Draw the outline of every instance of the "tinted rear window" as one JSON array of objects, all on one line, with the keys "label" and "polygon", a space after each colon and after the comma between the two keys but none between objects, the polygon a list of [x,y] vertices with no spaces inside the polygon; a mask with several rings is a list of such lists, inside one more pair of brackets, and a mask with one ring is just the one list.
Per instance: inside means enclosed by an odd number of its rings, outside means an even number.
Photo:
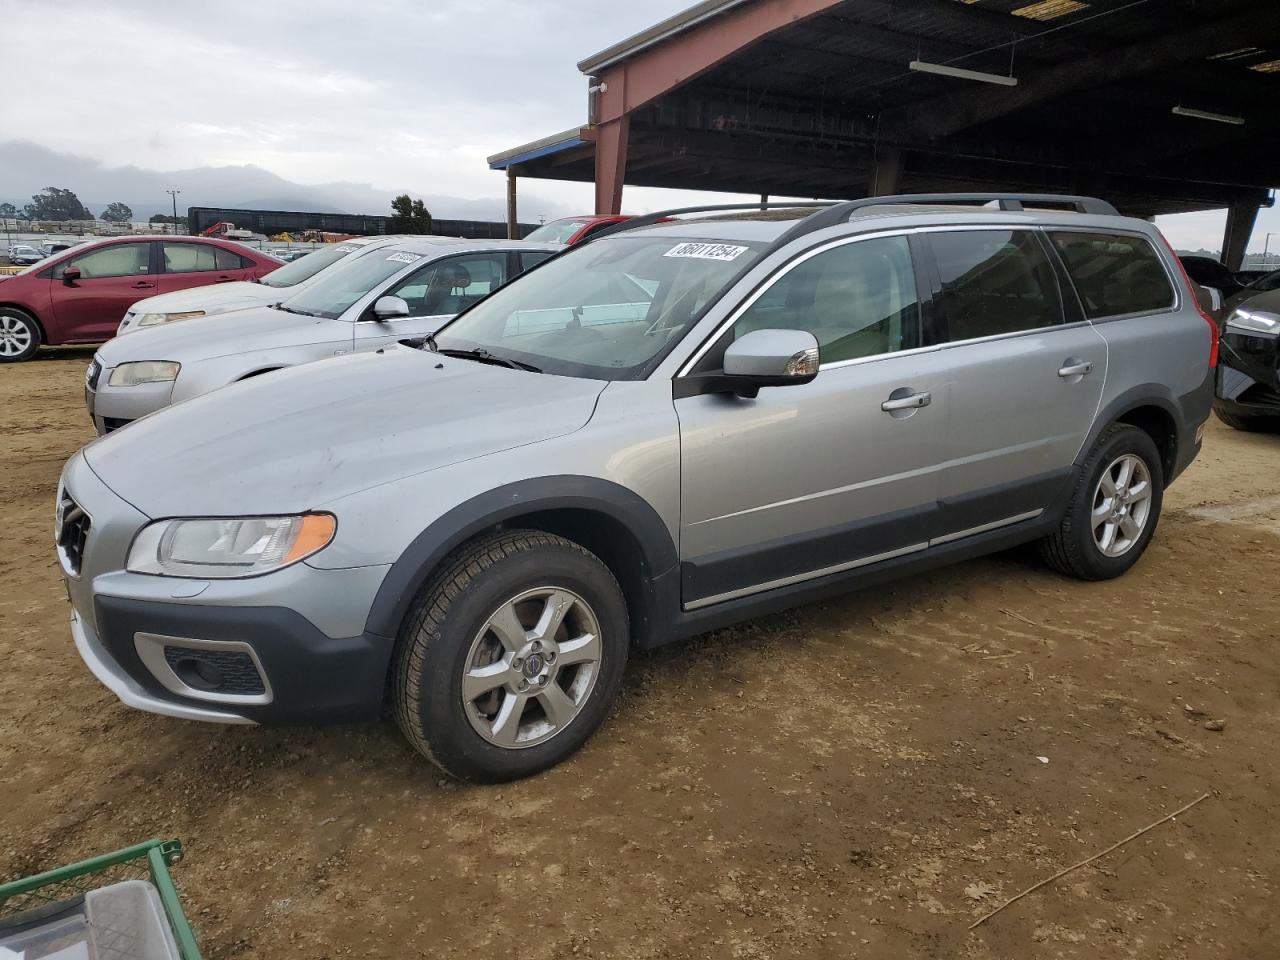
[{"label": "tinted rear window", "polygon": [[1062,256],[1089,319],[1170,309],[1176,297],[1163,264],[1149,241],[1141,236],[1075,232],[1057,232],[1049,235]]},{"label": "tinted rear window", "polygon": [[1057,282],[1048,255],[1034,235],[1026,231],[977,230],[939,233],[930,236],[942,286],[940,300],[948,323],[948,340],[954,342],[1044,328],[1061,323],[1063,319]]}]

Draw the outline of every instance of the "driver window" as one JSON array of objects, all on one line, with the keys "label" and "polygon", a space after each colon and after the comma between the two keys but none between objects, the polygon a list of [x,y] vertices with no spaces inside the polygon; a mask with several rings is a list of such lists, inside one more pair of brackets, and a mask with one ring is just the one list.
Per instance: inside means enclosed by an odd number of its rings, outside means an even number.
[{"label": "driver window", "polygon": [[919,345],[919,308],[908,238],[897,236],[846,243],[818,254],[794,267],[768,289],[741,315],[734,328],[734,339],[759,329],[796,329],[812,332],[819,342],[823,364],[868,357],[912,348]]},{"label": "driver window", "polygon": [[452,257],[436,261],[410,275],[386,294],[406,300],[412,317],[450,315],[457,314],[505,283],[507,270],[507,254],[503,252]]},{"label": "driver window", "polygon": [[113,244],[91,251],[63,262],[54,272],[55,279],[60,279],[65,268],[74,266],[81,270],[81,279],[107,278],[149,274],[150,243],[146,242]]}]

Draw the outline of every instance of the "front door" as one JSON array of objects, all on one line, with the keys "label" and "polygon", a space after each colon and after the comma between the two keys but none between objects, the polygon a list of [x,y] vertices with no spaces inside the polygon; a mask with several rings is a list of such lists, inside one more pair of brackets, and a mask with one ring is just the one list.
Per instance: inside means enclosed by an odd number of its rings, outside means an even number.
[{"label": "front door", "polygon": [[949,402],[940,451],[946,465],[939,476],[940,536],[952,538],[1030,519],[1060,499],[1072,465],[1098,412],[1109,356],[1105,340],[1064,297],[1046,247],[1036,231],[1003,229],[936,232],[927,235],[940,283],[938,302],[943,319],[942,350],[950,375]]},{"label": "front door", "polygon": [[[147,241],[107,243],[55,264],[51,276],[51,297],[55,318],[62,332],[63,342],[100,342],[114,337],[125,312],[137,301],[157,294],[157,286],[151,268],[151,243]],[[68,281],[62,275],[69,267],[79,268],[80,278]]]},{"label": "front door", "polygon": [[843,242],[801,257],[747,303],[728,332],[698,364],[697,373],[713,370],[731,339],[757,329],[791,328],[811,331],[819,340],[822,370],[806,385],[762,389],[754,400],[719,393],[676,399],[681,439],[681,545],[684,605],[695,608],[825,576],[924,549],[930,538],[937,500],[937,451],[947,407],[947,380],[936,350],[922,348],[920,304],[908,238],[895,236]]},{"label": "front door", "polygon": [[355,351],[374,350],[402,339],[418,337],[434,332],[454,316],[505,283],[510,275],[510,254],[506,251],[463,254],[435,260],[409,274],[379,296],[397,296],[406,302],[410,312],[408,317],[386,321],[375,319],[370,308],[355,325]]}]

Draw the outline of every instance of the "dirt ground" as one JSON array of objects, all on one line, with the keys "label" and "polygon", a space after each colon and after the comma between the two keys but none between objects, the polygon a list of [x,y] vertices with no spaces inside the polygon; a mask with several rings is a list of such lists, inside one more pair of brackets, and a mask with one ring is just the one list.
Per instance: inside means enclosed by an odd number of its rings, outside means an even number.
[{"label": "dirt ground", "polygon": [[[69,639],[67,607],[50,542],[55,484],[64,459],[92,437],[80,396],[89,352],[80,349],[0,371],[0,878],[18,876],[153,837],[181,837],[189,855],[176,871],[207,958],[893,958],[1273,958],[1280,955],[1275,889],[1280,880],[1280,708],[1280,594],[1280,436],[1245,435],[1212,423],[1202,457],[1170,492],[1156,541],[1136,569],[1120,581],[1086,585],[1054,576],[1024,553],[1002,555],[780,615],[635,659],[618,709],[600,734],[570,763],[532,780],[492,789],[446,783],[386,724],[324,729],[222,728],[150,716],[124,708],[82,666]],[[1017,903],[972,933],[967,924],[1014,893],[1106,847],[1207,791],[1212,795],[1191,812]]]}]

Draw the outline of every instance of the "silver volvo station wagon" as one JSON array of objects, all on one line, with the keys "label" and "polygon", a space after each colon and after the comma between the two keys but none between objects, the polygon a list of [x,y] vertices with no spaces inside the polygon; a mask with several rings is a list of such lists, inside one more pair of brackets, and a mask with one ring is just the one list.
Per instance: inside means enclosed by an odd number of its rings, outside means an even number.
[{"label": "silver volvo station wagon", "polygon": [[373,717],[388,707],[415,748],[455,777],[494,782],[529,775],[571,756],[605,720],[632,647],[647,648],[835,592],[1037,540],[1050,567],[1086,581],[1120,576],[1138,561],[1156,529],[1164,490],[1196,456],[1211,403],[1218,334],[1156,228],[1090,198],[954,195],[887,198],[823,206],[801,218],[681,210],[640,218],[550,260],[478,303],[424,341],[314,363],[233,385],[166,410],[86,447],[67,463],[57,497],[57,552],[73,605],[72,636],[89,669],[128,705],[170,716],[226,723],[300,723]]}]

